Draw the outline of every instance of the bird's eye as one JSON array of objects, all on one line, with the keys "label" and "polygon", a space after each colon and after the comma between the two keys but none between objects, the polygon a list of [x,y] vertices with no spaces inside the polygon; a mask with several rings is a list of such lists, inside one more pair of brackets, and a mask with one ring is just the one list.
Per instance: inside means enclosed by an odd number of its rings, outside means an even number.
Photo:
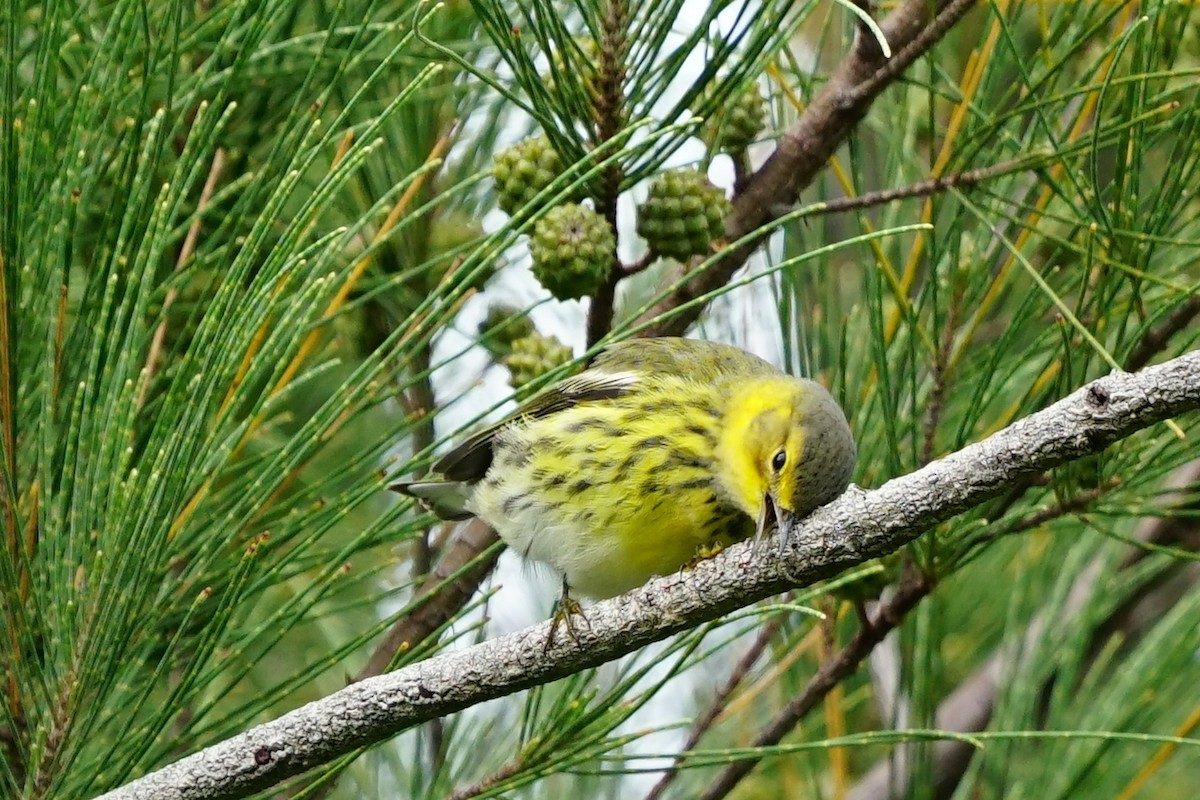
[{"label": "bird's eye", "polygon": [[775,454],[772,460],[772,468],[777,472],[781,471],[785,466],[787,458],[786,452],[781,450]]}]

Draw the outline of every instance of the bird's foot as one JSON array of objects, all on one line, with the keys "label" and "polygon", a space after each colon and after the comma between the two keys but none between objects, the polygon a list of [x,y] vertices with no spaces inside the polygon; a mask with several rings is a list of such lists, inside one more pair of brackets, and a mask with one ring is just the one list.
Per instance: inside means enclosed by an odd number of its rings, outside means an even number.
[{"label": "bird's foot", "polygon": [[711,559],[726,548],[726,544],[719,542],[710,542],[699,546],[693,556],[681,569],[681,571],[689,571],[702,562]]},{"label": "bird's foot", "polygon": [[544,647],[544,652],[549,650],[553,645],[559,626],[564,627],[569,638],[575,643],[578,639],[578,629],[576,625],[576,620],[581,621],[584,626],[590,629],[590,625],[579,602],[569,595],[569,588],[564,578],[562,586],[562,592],[555,604],[551,625]]}]

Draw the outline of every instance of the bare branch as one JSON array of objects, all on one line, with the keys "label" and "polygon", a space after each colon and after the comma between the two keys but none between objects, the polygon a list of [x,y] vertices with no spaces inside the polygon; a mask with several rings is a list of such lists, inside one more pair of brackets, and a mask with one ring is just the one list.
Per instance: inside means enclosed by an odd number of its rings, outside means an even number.
[{"label": "bare branch", "polygon": [[494,566],[502,549],[496,547],[487,558],[475,560],[499,541],[497,534],[481,520],[472,519],[462,526],[433,571],[426,579],[419,592],[419,598],[429,598],[427,602],[398,621],[379,644],[366,665],[355,679],[359,681],[385,673],[394,658],[418,645],[440,628],[464,607]]},{"label": "bare branch", "polygon": [[652,580],[643,587],[588,609],[588,623],[573,637],[560,637],[547,648],[548,622],[462,650],[444,653],[385,675],[367,679],[183,759],[103,796],[105,800],[213,799],[241,797],[428,720],[593,667],[767,597],[832,576],[849,567],[896,550],[930,528],[995,495],[1025,477],[1099,451],[1118,440],[1159,421],[1200,408],[1200,349],[1136,374],[1117,372],[1092,382],[1066,398],[978,442],[869,492],[855,487],[804,520],[778,557],[755,557],[750,543],[737,544],[686,572]]}]

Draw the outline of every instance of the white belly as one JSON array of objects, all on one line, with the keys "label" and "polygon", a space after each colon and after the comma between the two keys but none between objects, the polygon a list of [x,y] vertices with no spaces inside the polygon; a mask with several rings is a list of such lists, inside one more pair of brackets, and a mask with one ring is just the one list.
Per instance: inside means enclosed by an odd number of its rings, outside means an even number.
[{"label": "white belly", "polygon": [[606,531],[595,531],[580,520],[567,520],[536,504],[511,503],[505,508],[506,491],[481,483],[472,498],[472,511],[491,524],[510,548],[527,560],[546,564],[565,577],[571,592],[594,598],[604,598],[614,596],[642,584],[651,575],[633,574],[634,570],[622,569],[615,544]]}]

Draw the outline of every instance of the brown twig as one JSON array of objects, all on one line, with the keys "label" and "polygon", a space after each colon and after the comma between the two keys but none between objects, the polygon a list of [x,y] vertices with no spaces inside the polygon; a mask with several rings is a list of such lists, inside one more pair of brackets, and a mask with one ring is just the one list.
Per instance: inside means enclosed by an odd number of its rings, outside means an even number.
[{"label": "brown twig", "polygon": [[[726,708],[733,693],[741,684],[778,633],[782,625],[782,619],[776,616],[761,628],[755,640],[734,667],[705,710],[692,725],[688,738],[680,752],[686,752],[694,749]],[[683,757],[676,757],[671,766],[666,769],[658,781],[646,795],[644,800],[658,800],[675,779],[683,765]]]},{"label": "brown twig", "polygon": [[468,786],[454,791],[446,800],[467,800],[480,795],[512,777],[520,772],[524,765],[524,760],[519,753],[518,755],[484,778]]},{"label": "brown twig", "polygon": [[[39,757],[32,775],[32,790],[25,796],[30,800],[40,800],[51,795],[57,787],[60,767],[65,763],[69,763],[78,749],[78,743],[70,735],[77,721],[81,691],[80,667],[83,657],[84,643],[77,639],[72,647],[71,658],[66,672],[57,679],[57,687],[50,707],[45,715],[48,719],[37,730],[37,738],[41,739],[34,751]],[[86,614],[81,630],[89,630],[95,623],[99,608],[93,606]]]},{"label": "brown twig", "polygon": [[[189,228],[173,269],[174,272],[179,272],[190,259],[195,249],[202,223],[204,213],[214,193],[226,160],[226,152],[224,148],[218,147],[214,153],[212,163],[196,207],[196,216]],[[162,319],[155,331],[147,356],[142,383],[136,405],[140,409],[144,404],[145,400],[159,361],[166,337],[168,322],[166,315],[178,296],[178,288],[171,287],[167,292],[164,298],[161,311]]]},{"label": "brown twig", "polygon": [[936,355],[933,371],[933,383],[926,411],[926,420],[921,459],[921,464],[927,464],[932,460],[936,451],[937,431],[944,405],[949,359],[958,323],[958,316],[963,294],[964,281],[955,279],[955,285],[940,345]]},{"label": "brown twig", "polygon": [[[629,47],[628,34],[629,15],[628,0],[607,0],[602,6],[598,61],[595,80],[596,147],[600,147],[618,135],[624,123],[626,62]],[[614,244],[609,270],[591,297],[586,328],[588,347],[592,346],[608,333],[612,326],[616,286],[623,276]],[[603,171],[597,205],[614,233],[617,229],[617,209],[623,173],[619,164],[615,163]]]},{"label": "brown twig", "polygon": [[[407,392],[401,392],[400,396],[413,423],[411,434],[413,453],[425,452],[433,446],[435,437],[434,412],[436,401],[431,380],[431,344],[426,341],[419,344],[413,357],[412,368],[415,377]],[[433,558],[430,540],[431,530],[424,530],[414,543],[411,572],[413,580],[419,580],[429,573]],[[423,468],[413,473],[419,480],[426,472]]]},{"label": "brown twig", "polygon": [[[958,557],[958,563],[962,562],[968,553],[974,552],[994,540],[1035,529],[1051,521],[1067,514],[1083,511],[1120,484],[1120,480],[1112,479],[1099,486],[1079,492],[1072,497],[1051,507],[1028,513],[1006,525],[990,527],[966,543]],[[1012,500],[1014,504],[1020,495]],[[1034,485],[1030,483],[1024,488]]]},{"label": "brown twig", "polygon": [[364,667],[353,679],[358,681],[385,673],[397,654],[408,651],[421,643],[450,620],[463,608],[492,569],[501,549],[493,547],[499,540],[495,532],[479,519],[472,519],[461,527],[432,572],[417,592],[417,598],[429,599],[410,614],[398,620],[384,637]]},{"label": "brown twig", "polygon": [[[870,624],[862,626],[852,639],[833,657],[824,661],[802,691],[788,702],[784,709],[767,724],[753,742],[752,747],[763,748],[775,746],[840,682],[856,672],[860,664],[873,650],[933,588],[934,583],[919,575],[914,575],[901,584],[891,598],[879,604],[871,615]],[[727,796],[756,766],[761,757],[738,760],[726,767],[701,796],[701,800],[718,800]]]},{"label": "brown twig", "polygon": [[1126,364],[1126,370],[1136,371],[1147,365],[1153,357],[1162,351],[1173,336],[1186,328],[1193,319],[1200,314],[1200,295],[1193,295],[1169,314],[1161,325],[1146,331],[1128,358]]},{"label": "brown twig", "polygon": [[[778,216],[778,210],[793,203],[801,190],[810,183],[865,116],[874,98],[940,38],[977,3],[973,0],[906,0],[879,25],[895,54],[887,60],[872,37],[859,35],[851,52],[789,130],[780,138],[776,150],[746,183],[745,189],[733,199],[733,208],[726,220],[726,240],[737,241],[754,233]],[[761,236],[728,250],[720,260],[692,278],[642,316],[645,323],[665,315],[667,319],[649,324],[646,336],[682,335],[701,314],[704,305],[692,302],[722,287],[762,243]]]},{"label": "brown twig", "polygon": [[635,275],[643,271],[653,264],[657,259],[656,253],[648,252],[637,261],[630,264],[620,264],[620,272],[623,277],[628,276]]},{"label": "brown twig", "polygon": [[[411,436],[413,452],[423,452],[432,447],[435,439],[434,414],[436,399],[432,386],[430,365],[432,356],[430,343],[426,340],[418,346],[414,357],[413,370],[417,375],[404,397],[414,423]],[[414,540],[410,574],[415,582],[424,580],[432,567],[434,554],[430,539],[432,530],[426,527]],[[442,719],[433,719],[422,728],[433,771],[440,770],[445,756],[444,748],[445,738]],[[394,659],[397,653],[391,652],[389,660]],[[414,474],[419,477],[424,473],[423,469]]]},{"label": "brown twig", "polygon": [[864,209],[902,200],[929,196],[942,193],[952,189],[968,188],[986,180],[1035,168],[1040,163],[1027,157],[1005,161],[994,165],[953,173],[919,182],[903,187],[868,192],[852,197],[844,197],[811,205],[811,215],[824,215]]}]

